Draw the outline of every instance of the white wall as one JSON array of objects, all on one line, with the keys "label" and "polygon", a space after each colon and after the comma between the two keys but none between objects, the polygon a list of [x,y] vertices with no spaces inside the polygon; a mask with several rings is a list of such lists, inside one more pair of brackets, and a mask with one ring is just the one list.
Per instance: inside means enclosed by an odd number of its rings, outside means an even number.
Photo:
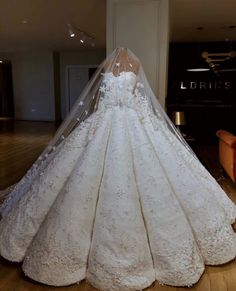
[{"label": "white wall", "polygon": [[53,56],[52,52],[48,51],[43,52],[43,51],[38,52],[34,52],[14,53],[12,59],[13,81],[15,112],[15,118],[21,120],[38,120],[51,121],[55,119],[54,104],[54,87],[53,64]]},{"label": "white wall", "polygon": [[107,52],[109,53],[117,47],[128,47],[138,56],[141,61],[150,84],[154,92],[158,97],[160,102],[164,108],[165,104],[167,81],[167,62],[169,38],[169,0],[107,0]]},{"label": "white wall", "polygon": [[[0,59],[10,60],[12,63],[13,85],[15,113],[15,118],[19,120],[34,120],[51,121],[55,120],[54,72],[53,59],[53,52],[49,51],[34,51],[30,52],[0,53]],[[68,52],[64,51],[60,52],[60,58],[61,108],[62,118],[66,117],[66,67],[69,65],[99,65],[107,55],[105,49],[90,49],[92,50],[72,51]]]},{"label": "white wall", "polygon": [[61,84],[61,100],[62,118],[65,118],[66,114],[66,100],[67,96],[66,91],[66,70],[67,66],[72,65],[86,65],[91,66],[98,65],[105,59],[106,55],[106,50],[104,49],[92,49],[90,50],[85,50],[70,52],[60,52],[60,62]]}]

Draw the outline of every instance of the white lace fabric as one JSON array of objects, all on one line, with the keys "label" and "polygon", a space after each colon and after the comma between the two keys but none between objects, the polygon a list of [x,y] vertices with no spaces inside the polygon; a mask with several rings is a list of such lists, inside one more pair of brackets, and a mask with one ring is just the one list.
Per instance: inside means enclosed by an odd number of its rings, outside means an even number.
[{"label": "white lace fabric", "polygon": [[168,127],[163,118],[154,112],[148,96],[142,94],[143,84],[133,72],[123,72],[116,76],[111,73],[105,73],[100,88],[103,96],[99,102],[97,110],[75,129],[71,133],[55,151],[50,160],[41,167],[40,175],[29,172],[27,178],[22,180],[2,208],[2,219],[0,223],[0,254],[11,261],[23,262],[23,270],[28,277],[48,285],[59,286],[69,285],[85,279],[98,289],[106,291],[126,291],[141,290],[147,287],[156,280],[163,284],[178,286],[189,286],[197,282],[203,273],[205,264],[213,265],[225,263],[233,259],[236,253],[236,237],[231,225],[236,216],[236,208],[217,183],[200,163]]}]

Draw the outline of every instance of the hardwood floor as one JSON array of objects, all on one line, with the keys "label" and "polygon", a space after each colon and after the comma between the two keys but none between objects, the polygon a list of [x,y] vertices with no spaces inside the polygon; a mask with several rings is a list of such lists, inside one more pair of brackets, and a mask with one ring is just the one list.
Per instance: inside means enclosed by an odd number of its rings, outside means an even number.
[{"label": "hardwood floor", "polygon": [[17,182],[26,172],[39,155],[46,145],[54,133],[56,128],[54,123],[46,122],[34,122],[20,121],[16,122],[8,121],[0,121],[0,190],[5,188]]},{"label": "hardwood floor", "polygon": [[[1,129],[0,140],[0,190],[19,180],[24,174],[46,145],[55,130],[54,124],[42,122],[17,122],[14,124],[0,124]],[[0,259],[0,291],[49,291],[53,290],[66,291],[94,291],[97,290],[85,282],[67,287],[51,287],[40,284],[31,280],[24,276],[20,264],[11,263],[3,259]],[[236,291],[236,260],[222,266],[214,267],[207,267],[201,279],[197,284],[190,288],[179,288],[166,286],[162,286],[157,283],[145,290],[152,291],[185,291],[189,290],[194,291]],[[236,204],[236,185],[230,181],[229,178],[225,177],[217,159],[217,145],[200,145],[195,148],[200,159],[208,169],[215,177],[231,198]]]},{"label": "hardwood floor", "polygon": [[[3,291],[66,291],[95,291],[97,290],[85,282],[66,287],[52,287],[43,285],[33,281],[24,276],[19,264],[13,264],[3,260],[0,260],[0,290]],[[236,271],[235,262],[231,262],[224,266],[218,267],[207,267],[204,274],[200,280],[197,284],[190,288],[180,288],[176,287],[162,286],[157,283],[150,287],[144,290],[149,291],[214,291],[236,291]]]}]

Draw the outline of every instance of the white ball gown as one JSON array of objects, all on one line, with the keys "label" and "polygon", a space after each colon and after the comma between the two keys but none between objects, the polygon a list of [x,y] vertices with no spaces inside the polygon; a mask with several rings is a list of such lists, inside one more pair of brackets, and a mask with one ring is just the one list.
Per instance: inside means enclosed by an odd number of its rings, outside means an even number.
[{"label": "white ball gown", "polygon": [[150,106],[146,96],[142,96],[136,89],[143,86],[132,71],[122,71],[118,76],[110,72],[103,74],[103,82],[100,89],[104,94],[98,105],[98,109],[68,135],[52,154],[49,162],[42,166],[39,175],[34,175],[32,169],[1,208],[2,217],[0,224],[0,252],[3,257],[14,262],[23,262],[23,270],[25,274],[36,281],[50,285],[59,286],[69,285],[85,279],[98,289],[108,291],[127,291],[144,289],[156,280],[163,284],[178,286],[189,286],[197,282],[203,273],[205,264],[211,265],[222,264],[233,259],[236,253],[236,237],[231,225],[236,218],[236,208],[216,182],[196,158],[168,128],[165,122],[155,114]]}]

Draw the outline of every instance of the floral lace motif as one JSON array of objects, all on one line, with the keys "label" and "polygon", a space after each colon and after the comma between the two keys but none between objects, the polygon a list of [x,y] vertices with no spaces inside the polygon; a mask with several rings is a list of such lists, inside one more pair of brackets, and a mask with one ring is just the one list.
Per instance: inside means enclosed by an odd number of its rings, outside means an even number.
[{"label": "floral lace motif", "polygon": [[137,82],[137,77],[134,73],[130,71],[131,72],[121,72],[119,76],[114,76],[112,72],[103,74],[104,76],[104,80],[99,90],[103,93],[103,95],[99,103],[99,108],[104,108],[115,106],[123,107],[123,106],[134,109],[136,111],[144,114],[146,108],[150,108],[150,104],[149,100],[141,91],[144,85],[138,81]]},{"label": "floral lace motif", "polygon": [[100,88],[102,94],[97,111],[80,124],[40,166],[32,168],[16,186],[12,193],[1,209],[3,218],[0,222],[0,254],[11,261],[23,261],[23,271],[30,277],[37,281],[47,284],[57,286],[69,285],[86,279],[97,288],[106,291],[128,291],[141,290],[147,287],[156,279],[163,284],[179,286],[190,286],[198,281],[204,269],[204,264],[222,264],[234,258],[236,253],[236,237],[230,224],[236,218],[236,207],[228,198],[216,182],[196,158],[172,132],[168,127],[161,113],[155,110],[142,85],[133,72],[122,72],[118,77],[110,73],[104,74],[104,80]]}]

